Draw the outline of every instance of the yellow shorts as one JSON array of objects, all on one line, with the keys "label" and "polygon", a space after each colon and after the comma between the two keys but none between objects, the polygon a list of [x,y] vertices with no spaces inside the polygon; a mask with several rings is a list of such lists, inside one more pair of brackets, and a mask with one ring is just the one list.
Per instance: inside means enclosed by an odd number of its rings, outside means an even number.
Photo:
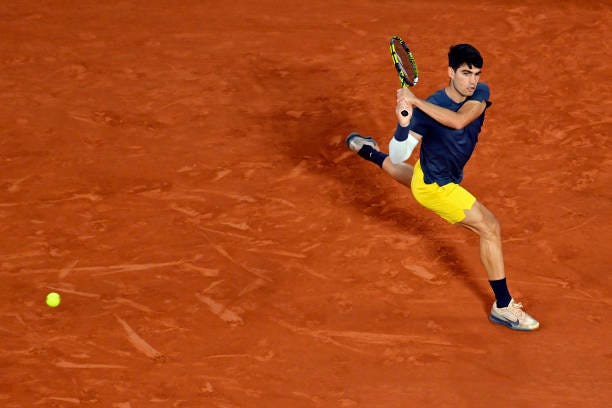
[{"label": "yellow shorts", "polygon": [[452,224],[462,221],[465,217],[465,211],[471,209],[477,199],[464,188],[457,184],[451,183],[441,186],[436,183],[426,184],[424,180],[424,175],[419,161],[416,162],[411,183],[411,190],[414,197],[420,204],[436,213],[445,220]]}]

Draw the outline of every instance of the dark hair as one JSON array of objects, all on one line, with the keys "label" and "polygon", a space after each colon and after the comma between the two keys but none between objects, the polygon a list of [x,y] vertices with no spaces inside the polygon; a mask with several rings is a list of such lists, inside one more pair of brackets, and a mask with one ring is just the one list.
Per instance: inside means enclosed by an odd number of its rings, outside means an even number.
[{"label": "dark hair", "polygon": [[469,44],[457,44],[450,47],[448,55],[449,62],[449,66],[454,70],[455,70],[465,63],[470,69],[473,67],[482,68],[483,64],[483,59],[480,53],[476,48]]}]

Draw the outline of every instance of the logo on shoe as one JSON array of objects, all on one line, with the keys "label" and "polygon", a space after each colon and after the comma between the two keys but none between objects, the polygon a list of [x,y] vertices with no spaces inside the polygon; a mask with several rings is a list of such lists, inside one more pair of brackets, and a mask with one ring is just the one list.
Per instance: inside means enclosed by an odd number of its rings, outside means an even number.
[{"label": "logo on shoe", "polygon": [[520,325],[520,321],[517,317],[516,320],[513,320],[507,316],[502,314],[492,312],[490,317],[497,319],[498,322],[501,323],[508,325],[512,327],[516,327]]},{"label": "logo on shoe", "polygon": [[520,322],[518,318],[517,319],[516,321],[511,320],[506,317],[504,317],[506,321],[507,321],[513,326],[519,326]]}]

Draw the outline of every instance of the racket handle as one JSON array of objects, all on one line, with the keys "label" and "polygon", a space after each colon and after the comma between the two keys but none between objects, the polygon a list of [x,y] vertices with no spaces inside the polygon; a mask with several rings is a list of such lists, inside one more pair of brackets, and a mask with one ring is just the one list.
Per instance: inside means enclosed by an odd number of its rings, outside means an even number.
[{"label": "racket handle", "polygon": [[401,115],[405,117],[408,116],[408,111],[404,110],[402,110],[401,113]]}]

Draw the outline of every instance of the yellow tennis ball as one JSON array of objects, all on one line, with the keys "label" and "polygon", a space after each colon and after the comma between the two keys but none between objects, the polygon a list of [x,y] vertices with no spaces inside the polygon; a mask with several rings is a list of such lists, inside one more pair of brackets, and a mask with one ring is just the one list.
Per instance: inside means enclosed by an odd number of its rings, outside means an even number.
[{"label": "yellow tennis ball", "polygon": [[46,304],[50,307],[56,307],[60,304],[61,300],[61,298],[59,294],[55,292],[50,292],[46,297]]}]

